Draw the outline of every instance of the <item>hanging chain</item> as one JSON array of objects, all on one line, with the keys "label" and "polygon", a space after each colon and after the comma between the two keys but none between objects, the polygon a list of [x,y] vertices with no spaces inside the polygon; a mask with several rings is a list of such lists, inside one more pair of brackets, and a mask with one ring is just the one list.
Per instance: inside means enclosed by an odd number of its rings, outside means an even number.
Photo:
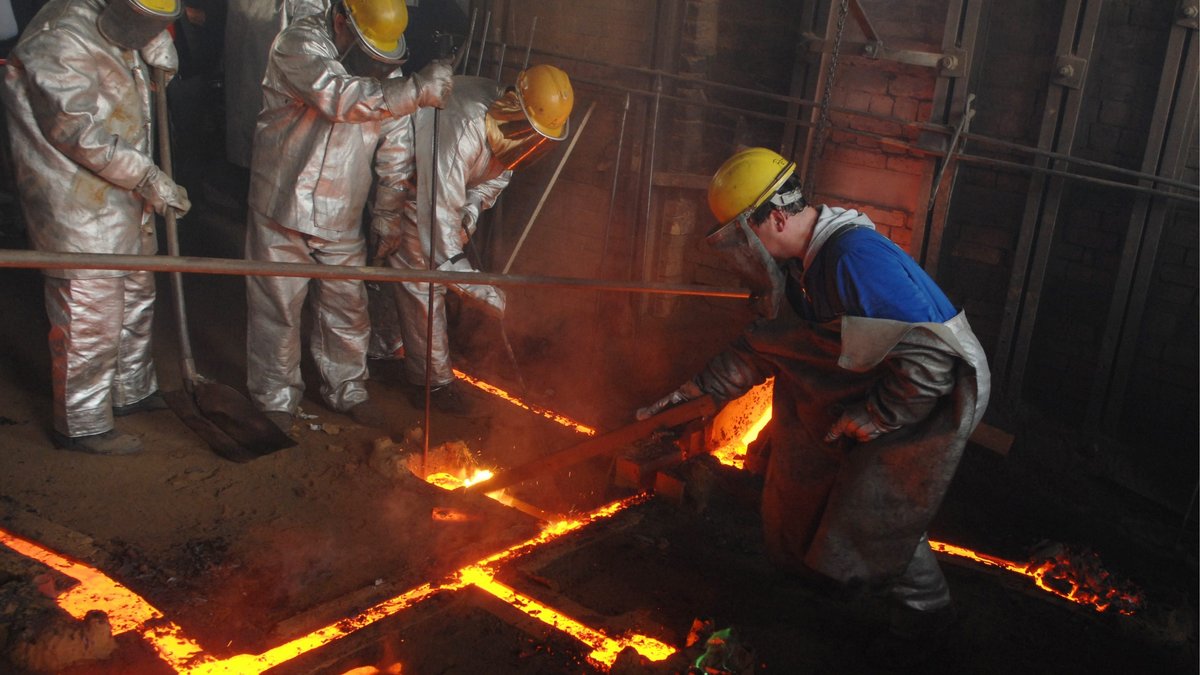
[{"label": "hanging chain", "polygon": [[804,195],[811,199],[815,189],[815,161],[822,157],[828,134],[829,120],[829,110],[838,63],[841,43],[846,20],[849,9],[849,0],[841,0],[839,7],[835,35],[830,54],[819,111],[814,141],[813,150],[805,179]]}]

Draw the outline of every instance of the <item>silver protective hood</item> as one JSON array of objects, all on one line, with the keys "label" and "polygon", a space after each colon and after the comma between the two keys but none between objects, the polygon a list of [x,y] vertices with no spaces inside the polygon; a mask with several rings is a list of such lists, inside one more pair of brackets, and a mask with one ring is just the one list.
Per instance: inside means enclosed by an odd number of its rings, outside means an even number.
[{"label": "silver protective hood", "polygon": [[100,12],[97,25],[101,34],[111,42],[123,48],[137,50],[145,46],[157,35],[168,28],[182,13],[182,0],[150,0],[144,3],[137,0],[110,0],[105,8]]},{"label": "silver protective hood", "polygon": [[757,235],[753,232],[744,218],[737,218],[709,234],[706,238],[708,244],[730,261],[734,269],[747,284],[752,292],[751,304],[755,312],[769,319],[777,317],[785,294],[786,279],[782,268],[769,253]]}]

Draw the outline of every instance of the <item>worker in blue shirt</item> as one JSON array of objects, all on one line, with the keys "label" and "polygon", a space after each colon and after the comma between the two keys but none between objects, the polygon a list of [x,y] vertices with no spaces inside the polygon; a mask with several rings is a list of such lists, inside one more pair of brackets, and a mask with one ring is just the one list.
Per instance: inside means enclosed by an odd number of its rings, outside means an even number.
[{"label": "worker in blue shirt", "polygon": [[642,420],[668,407],[709,393],[721,404],[774,377],[772,421],[760,436],[769,448],[761,508],[768,552],[781,568],[837,586],[877,589],[892,601],[890,628],[871,645],[876,656],[901,660],[926,654],[929,641],[945,634],[956,616],[947,585],[925,534],[953,476],[964,447],[986,408],[991,380],[983,351],[967,322],[928,275],[903,250],[876,231],[869,217],[855,210],[807,203],[793,163],[765,147],[738,151],[720,167],[709,185],[708,202],[719,224],[706,240],[726,256],[752,289],[758,318],[696,376],[637,414]]}]

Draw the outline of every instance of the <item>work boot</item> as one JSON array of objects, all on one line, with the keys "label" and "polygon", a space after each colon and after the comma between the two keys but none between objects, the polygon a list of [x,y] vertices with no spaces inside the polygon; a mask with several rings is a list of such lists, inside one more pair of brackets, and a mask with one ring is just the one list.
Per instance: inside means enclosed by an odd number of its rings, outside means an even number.
[{"label": "work boot", "polygon": [[264,414],[270,421],[286,434],[290,433],[294,420],[294,415],[285,411],[267,411]]},{"label": "work boot", "polygon": [[431,403],[438,411],[448,415],[466,418],[482,417],[486,415],[474,398],[464,391],[462,385],[455,382],[431,391]]},{"label": "work boot", "polygon": [[[454,381],[430,391],[430,401],[433,408],[444,414],[457,417],[468,418],[485,417],[486,413],[480,407],[474,398],[463,390],[463,386],[458,381]],[[425,391],[423,387],[411,386],[409,390],[409,398],[414,407],[423,409],[425,402]]]},{"label": "work boot", "polygon": [[363,426],[375,428],[385,428],[387,425],[387,418],[383,411],[378,405],[369,400],[358,403],[345,412],[352,419],[357,423]]},{"label": "work boot", "polygon": [[64,435],[56,431],[52,431],[52,439],[55,446],[59,448],[99,455],[126,455],[140,453],[143,449],[143,444],[136,436],[113,429],[96,434],[72,437]]},{"label": "work boot", "polygon": [[892,607],[887,630],[875,638],[867,648],[868,659],[876,666],[888,668],[907,668],[920,665],[939,653],[951,640],[959,621],[958,612],[953,604],[941,609],[928,611],[920,611],[906,607]]},{"label": "work boot", "polygon": [[148,412],[168,409],[169,407],[164,397],[159,391],[155,391],[143,399],[127,405],[113,407],[113,415],[117,417],[125,416],[141,412]]}]

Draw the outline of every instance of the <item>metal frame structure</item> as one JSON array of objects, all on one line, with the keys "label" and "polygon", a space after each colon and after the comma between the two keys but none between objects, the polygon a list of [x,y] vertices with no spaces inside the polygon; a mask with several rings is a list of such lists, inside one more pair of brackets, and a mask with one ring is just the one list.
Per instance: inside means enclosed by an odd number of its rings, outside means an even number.
[{"label": "metal frame structure", "polygon": [[[1012,267],[1000,333],[992,357],[992,371],[995,385],[1012,403],[1020,400],[1043,285],[1066,182],[1062,175],[1044,174],[1033,178],[1030,185]],[[1102,0],[1066,0],[1056,51],[1056,75],[1052,78],[1046,98],[1038,142],[1038,149],[1069,155],[1073,149],[1086,78],[1086,70],[1099,25]],[[1043,155],[1034,160],[1037,167],[1056,168],[1059,161]]]},{"label": "metal frame structure", "polygon": [[[1168,217],[1178,205],[1159,196],[1139,193],[1127,230],[1115,286],[1115,291],[1102,341],[1087,418],[1091,427],[1112,432],[1121,419],[1124,396],[1129,381],[1160,241]],[[1182,0],[1176,10],[1176,20],[1170,34],[1151,127],[1141,168],[1143,172],[1180,179],[1186,167],[1188,149],[1196,142],[1198,97],[1196,83],[1200,75],[1197,36],[1200,1]]]}]

